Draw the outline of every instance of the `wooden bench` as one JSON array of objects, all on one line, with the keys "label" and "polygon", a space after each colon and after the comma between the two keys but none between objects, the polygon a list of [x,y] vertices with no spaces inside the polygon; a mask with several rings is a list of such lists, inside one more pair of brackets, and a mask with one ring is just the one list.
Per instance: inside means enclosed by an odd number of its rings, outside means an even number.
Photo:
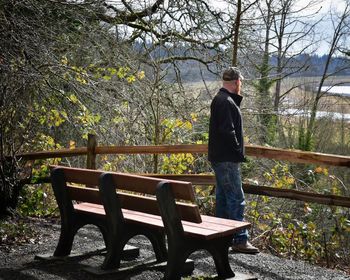
[{"label": "wooden bench", "polygon": [[[87,224],[94,224],[101,230],[106,246],[107,253],[100,268],[89,270],[97,274],[103,274],[103,271],[119,270],[124,246],[133,237],[137,235],[144,235],[151,241],[156,257],[155,263],[161,263],[167,261],[165,279],[180,279],[181,275],[185,271],[184,266],[189,255],[196,250],[205,249],[212,254],[219,277],[226,278],[234,276],[228,261],[228,251],[234,233],[250,226],[249,223],[235,221],[200,215],[198,207],[195,203],[195,196],[191,183],[134,175],[64,167],[53,167],[51,174],[52,184],[61,215],[61,232],[58,244],[54,253],[54,257],[64,257],[70,254],[75,234],[82,227]],[[82,184],[90,186],[99,186],[99,189],[79,186],[72,184]],[[165,233],[167,234],[168,244],[168,251],[166,250]]]}]

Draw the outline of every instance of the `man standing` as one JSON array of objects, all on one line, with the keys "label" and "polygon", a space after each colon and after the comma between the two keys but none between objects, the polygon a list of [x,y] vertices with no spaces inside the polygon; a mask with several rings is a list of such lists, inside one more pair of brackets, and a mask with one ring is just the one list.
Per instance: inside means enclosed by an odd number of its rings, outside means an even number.
[{"label": "man standing", "polygon": [[[211,111],[209,133],[208,158],[211,163],[213,169],[216,177],[216,216],[241,221],[243,221],[244,217],[245,199],[242,187],[240,168],[240,163],[244,161],[245,150],[244,149],[243,128],[242,117],[240,109],[240,104],[243,98],[241,95],[242,76],[239,70],[234,67],[230,67],[223,72],[222,81],[222,87],[214,98],[211,104]],[[233,251],[252,254],[259,253],[259,250],[248,242],[248,233],[246,229],[234,235],[232,246]]]}]

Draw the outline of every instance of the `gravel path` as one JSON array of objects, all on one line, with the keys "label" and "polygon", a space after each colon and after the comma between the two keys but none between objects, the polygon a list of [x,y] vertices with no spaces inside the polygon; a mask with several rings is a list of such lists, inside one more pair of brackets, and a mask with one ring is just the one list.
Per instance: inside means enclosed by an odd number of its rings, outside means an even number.
[{"label": "gravel path", "polygon": [[[11,279],[22,280],[56,279],[54,280],[67,279],[88,280],[97,278],[82,270],[88,266],[99,266],[103,260],[102,256],[98,255],[61,262],[56,262],[40,261],[34,260],[34,256],[38,254],[53,253],[58,239],[60,226],[46,221],[34,221],[32,226],[37,228],[40,235],[40,242],[19,246],[14,246],[7,250],[0,247],[0,279],[8,280]],[[273,280],[292,279],[339,280],[350,279],[350,276],[341,272],[322,268],[317,266],[313,266],[301,261],[293,261],[279,258],[268,254],[261,253],[257,255],[230,254],[230,262],[232,269],[236,272],[247,273],[260,279]],[[81,252],[93,250],[102,247],[103,243],[101,235],[94,227],[90,226],[80,230],[74,242],[73,250]],[[207,275],[215,275],[215,268],[211,257],[204,251],[199,251],[190,256],[195,262],[195,269],[192,276]],[[150,244],[147,239],[140,236],[131,240],[130,244],[139,247],[141,255],[137,260],[149,259],[154,257]],[[131,276],[127,279],[149,279],[155,280],[163,278],[163,273],[156,271],[142,271]],[[97,279],[113,279],[113,275],[108,277],[104,276]]]}]

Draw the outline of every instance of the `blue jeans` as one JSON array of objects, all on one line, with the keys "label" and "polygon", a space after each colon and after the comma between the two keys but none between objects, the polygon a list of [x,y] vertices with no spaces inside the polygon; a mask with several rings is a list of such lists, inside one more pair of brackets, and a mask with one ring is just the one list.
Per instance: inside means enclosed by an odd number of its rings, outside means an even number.
[{"label": "blue jeans", "polygon": [[[245,199],[242,187],[240,168],[240,163],[230,162],[212,162],[211,164],[213,169],[215,173],[216,181],[216,215],[217,217],[241,221],[245,220],[244,219]],[[239,232],[234,235],[234,243],[243,243],[247,241],[248,237],[248,232],[246,229]]]}]

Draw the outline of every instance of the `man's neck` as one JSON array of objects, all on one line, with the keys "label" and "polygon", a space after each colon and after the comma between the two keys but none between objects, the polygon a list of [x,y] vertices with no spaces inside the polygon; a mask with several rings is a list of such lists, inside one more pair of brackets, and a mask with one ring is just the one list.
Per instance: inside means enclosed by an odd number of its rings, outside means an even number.
[{"label": "man's neck", "polygon": [[230,93],[233,94],[241,95],[240,94],[236,92],[236,88],[234,87],[228,86],[224,84],[223,87],[225,89]]}]

